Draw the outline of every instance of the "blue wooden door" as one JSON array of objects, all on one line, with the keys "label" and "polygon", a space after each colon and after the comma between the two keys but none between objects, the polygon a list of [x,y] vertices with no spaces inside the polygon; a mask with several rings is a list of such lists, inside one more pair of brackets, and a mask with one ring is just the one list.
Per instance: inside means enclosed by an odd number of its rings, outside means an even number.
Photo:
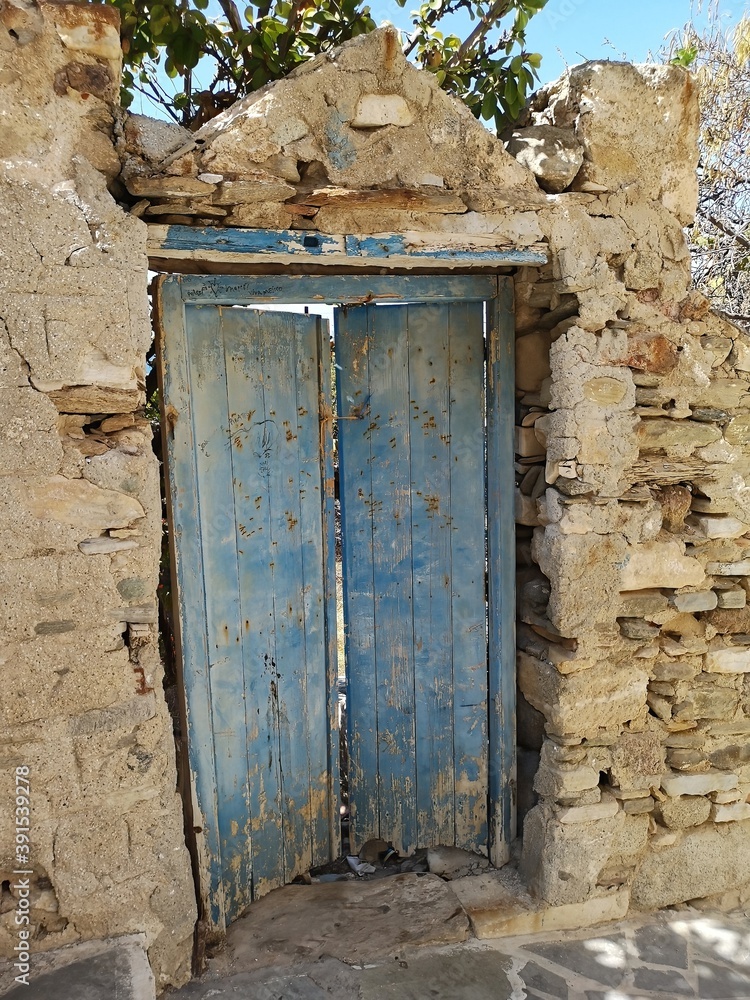
[{"label": "blue wooden door", "polygon": [[255,898],[339,851],[333,463],[330,348],[326,324],[316,317],[247,308],[255,304],[329,302],[337,309],[338,424],[347,641],[353,844],[379,833],[402,850],[443,842],[485,851],[497,865],[505,862],[514,832],[514,701],[513,376],[512,285],[509,279],[461,275],[392,277],[359,275],[323,277],[178,276],[160,279],[157,301],[172,550],[176,578],[189,753],[196,798],[201,890],[208,925],[220,931]]},{"label": "blue wooden door", "polygon": [[337,742],[334,738],[335,641],[326,576],[333,560],[333,477],[325,468],[330,424],[318,420],[331,388],[328,326],[319,317],[182,301],[180,279],[170,277],[161,286],[162,356],[171,504],[191,759],[209,871],[205,895],[209,922],[220,930],[258,897],[337,852]]},{"label": "blue wooden door", "polygon": [[339,442],[347,654],[351,822],[354,848],[373,835],[385,838],[405,854],[419,846],[447,844],[486,852],[488,844],[489,797],[486,440],[485,303],[456,301],[395,306],[370,305],[342,310],[337,318],[336,347],[339,377]]}]

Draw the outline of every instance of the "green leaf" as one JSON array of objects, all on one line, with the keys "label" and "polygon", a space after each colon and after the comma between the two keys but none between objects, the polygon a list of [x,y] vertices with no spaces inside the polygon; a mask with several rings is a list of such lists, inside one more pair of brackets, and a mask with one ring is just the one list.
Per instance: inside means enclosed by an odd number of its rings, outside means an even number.
[{"label": "green leaf", "polygon": [[497,104],[496,94],[487,91],[482,100],[481,109],[481,115],[484,120],[488,120],[494,116]]}]

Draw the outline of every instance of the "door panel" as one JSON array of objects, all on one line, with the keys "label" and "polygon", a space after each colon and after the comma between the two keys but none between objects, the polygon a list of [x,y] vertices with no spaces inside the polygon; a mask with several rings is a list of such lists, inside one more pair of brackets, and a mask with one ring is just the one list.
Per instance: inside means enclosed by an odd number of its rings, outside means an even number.
[{"label": "door panel", "polygon": [[340,312],[336,336],[341,416],[339,438],[343,530],[350,743],[350,790],[353,846],[372,836],[383,836],[404,853],[425,844],[445,843],[485,850],[487,841],[487,674],[484,395],[484,307],[480,302],[361,307]]},{"label": "door panel", "polygon": [[[213,767],[213,789],[204,788],[200,803],[210,851],[212,920],[219,925],[236,917],[254,899],[331,856],[336,784],[329,709],[336,666],[330,651],[329,588],[325,578],[333,526],[326,508],[320,415],[320,397],[328,392],[331,371],[326,326],[318,317],[243,309],[189,305],[185,309],[184,368],[165,367],[165,400],[180,413],[170,448],[170,472],[188,711],[192,717],[198,689],[191,698],[192,675],[204,676],[203,690],[210,706],[208,738],[190,726],[192,765],[195,771]],[[196,562],[186,563],[180,542],[188,533],[200,539]],[[185,604],[188,593],[196,601],[195,577],[202,581],[200,606]],[[197,502],[186,509],[180,501],[193,491]],[[176,431],[189,422],[192,440]],[[193,450],[192,459],[183,453],[188,444]]]},{"label": "door panel", "polygon": [[273,277],[176,276],[160,280],[157,295],[171,541],[176,585],[189,753],[195,792],[201,890],[210,927],[220,931],[256,897],[339,850],[333,467],[330,352],[326,327],[319,318],[232,306],[274,301],[337,303],[338,426],[349,685],[350,788],[353,845],[379,833],[405,852],[418,845],[450,843],[484,851],[503,864],[513,835],[514,674],[513,505],[506,471],[512,467],[513,346],[511,281],[487,276],[445,275],[438,278],[381,276]]}]

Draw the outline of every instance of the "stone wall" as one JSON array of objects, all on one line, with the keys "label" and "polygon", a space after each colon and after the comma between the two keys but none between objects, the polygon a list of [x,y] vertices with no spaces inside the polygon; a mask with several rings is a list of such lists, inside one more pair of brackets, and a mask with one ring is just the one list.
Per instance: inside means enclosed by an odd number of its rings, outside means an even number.
[{"label": "stone wall", "polygon": [[115,204],[106,187],[121,167],[111,141],[120,70],[119,24],[113,8],[74,3],[38,4],[24,0],[0,2],[0,472],[2,487],[0,530],[0,584],[3,639],[0,702],[0,955],[11,956],[18,937],[13,915],[18,901],[12,783],[15,766],[29,766],[32,802],[30,851],[32,952],[86,939],[144,931],[158,986],[184,982],[189,973],[195,901],[177,790],[172,726],[163,695],[155,610],[162,518],[157,464],[151,445],[151,426],[143,415],[145,352],[150,340],[144,227]]},{"label": "stone wall", "polygon": [[[717,894],[729,904],[750,886],[750,621],[746,607],[750,569],[750,341],[693,291],[683,227],[695,211],[697,106],[690,78],[679,69],[588,63],[539,94],[508,149],[403,58],[392,30],[359,38],[245,100],[195,133],[113,111],[119,69],[116,25],[108,8],[4,0],[2,33],[0,182],[3,188],[0,324],[4,356],[2,583],[6,623],[2,782],[17,762],[31,765],[35,799],[33,851],[37,947],[145,929],[160,985],[185,978],[194,907],[154,625],[161,510],[149,426],[141,414],[144,353],[150,336],[146,302],[146,222],[311,230],[329,234],[404,233],[406,247],[483,248],[545,246],[549,264],[515,272],[518,368],[519,684],[520,788],[539,796],[525,820],[523,871],[534,892],[552,905],[618,893],[644,909]],[[0,866],[13,864],[10,816],[2,812]],[[12,948],[9,893],[0,907],[1,948]]]},{"label": "stone wall", "polygon": [[594,64],[574,69],[563,81],[536,95],[529,124],[515,140],[535,167],[546,173],[534,136],[558,128],[557,142],[583,152],[583,165],[544,228],[551,246],[551,266],[519,274],[516,284],[520,412],[518,517],[520,562],[518,678],[522,701],[519,736],[526,773],[537,767],[534,788],[541,801],[526,817],[523,871],[533,888],[550,903],[577,902],[624,886],[634,907],[650,908],[717,894],[727,903],[750,897],[750,632],[746,600],[750,585],[750,338],[716,314],[690,286],[690,261],[682,229],[693,217],[696,195],[697,106],[690,78],[677,69]]},{"label": "stone wall", "polygon": [[287,228],[334,234],[405,232],[407,245],[469,248],[544,245],[550,263],[516,271],[518,453],[516,493],[519,547],[519,784],[525,820],[523,872],[534,892],[552,905],[611,895],[646,908],[750,887],[750,620],[746,606],[750,565],[750,340],[692,290],[684,229],[695,212],[698,112],[692,79],[679,68],[593,63],[577,68],[535,97],[526,120],[505,148],[423,74],[406,64],[389,30],[344,45],[238,104],[193,134],[133,116],[125,122],[120,148],[133,212],[152,223]]}]

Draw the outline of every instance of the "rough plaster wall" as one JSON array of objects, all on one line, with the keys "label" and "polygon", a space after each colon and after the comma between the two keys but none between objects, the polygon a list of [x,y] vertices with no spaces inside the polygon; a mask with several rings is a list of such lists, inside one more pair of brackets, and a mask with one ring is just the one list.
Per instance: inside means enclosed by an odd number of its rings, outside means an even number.
[{"label": "rough plaster wall", "polygon": [[[143,367],[150,336],[144,226],[115,205],[105,184],[120,169],[110,136],[119,83],[119,31],[114,10],[93,5],[9,3],[0,6],[0,471],[2,482],[0,529],[0,606],[3,635],[0,719],[0,881],[14,882],[11,780],[15,765],[29,766],[32,798],[32,952],[84,939],[144,931],[158,986],[184,982],[189,973],[195,903],[175,778],[173,730],[164,699],[157,641],[155,602],[161,532],[158,468],[151,446],[151,429],[141,412]],[[13,922],[16,899],[6,888],[0,901],[0,953],[10,957],[18,940]]]}]

